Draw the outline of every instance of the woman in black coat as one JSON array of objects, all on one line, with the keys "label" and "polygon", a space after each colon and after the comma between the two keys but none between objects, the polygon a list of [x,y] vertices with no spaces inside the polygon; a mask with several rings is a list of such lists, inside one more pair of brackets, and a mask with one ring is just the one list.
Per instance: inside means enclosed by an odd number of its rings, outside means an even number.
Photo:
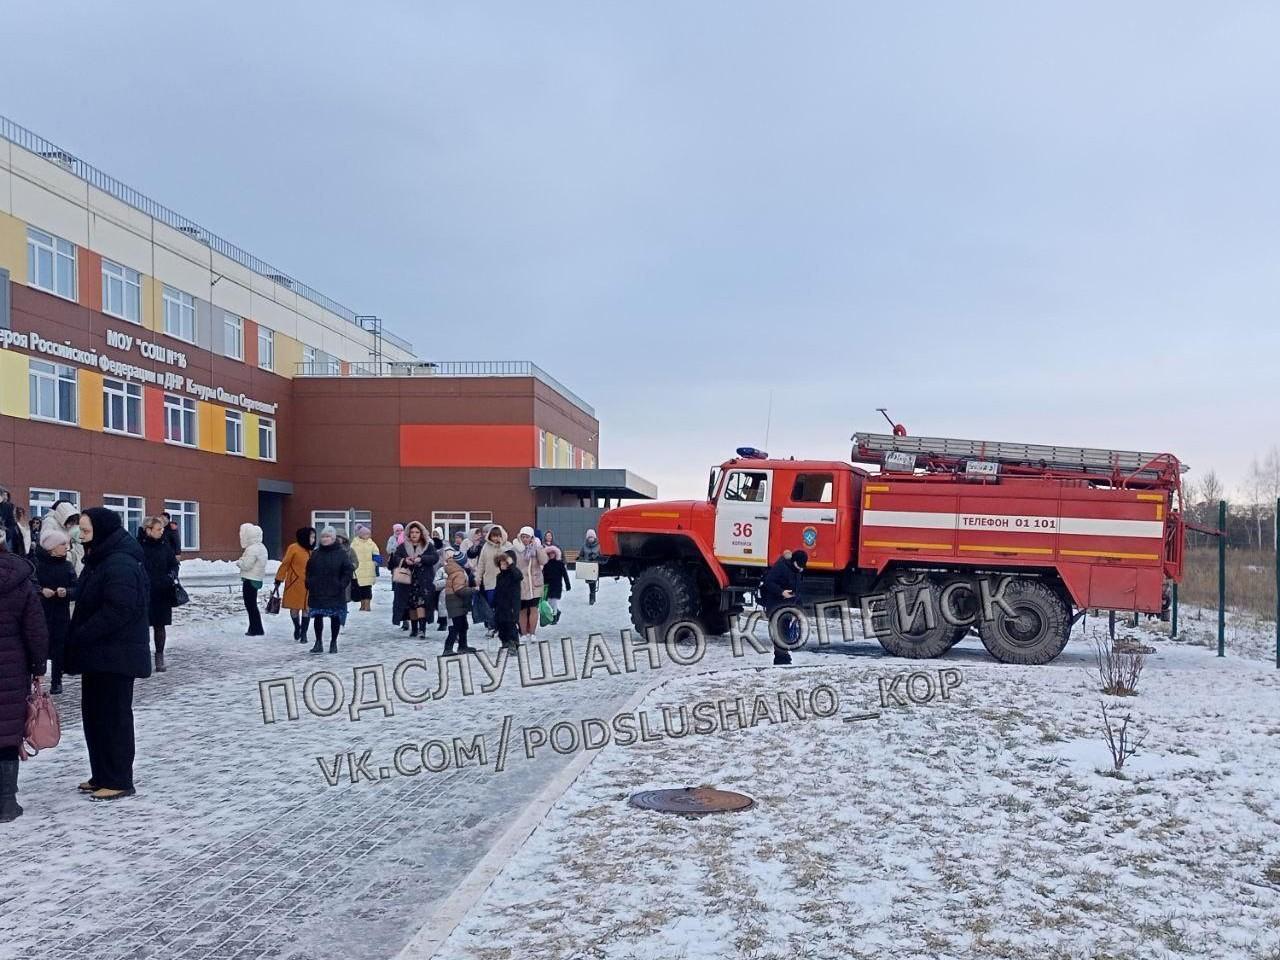
[{"label": "woman in black coat", "polygon": [[81,513],[79,525],[86,553],[67,642],[65,672],[82,675],[82,720],[91,769],[90,777],[79,786],[95,800],[112,800],[134,795],[133,767],[135,748],[132,705],[134,681],[152,674],[148,637],[148,609],[150,582],[142,564],[142,546],[123,529],[119,515],[104,507],[93,507]]},{"label": "woman in black coat", "polygon": [[346,597],[355,569],[349,549],[339,542],[334,527],[326,526],[319,534],[318,543],[307,561],[305,581],[308,597],[308,616],[312,619],[315,640],[311,653],[322,653],[323,619],[330,618],[330,653],[337,653],[337,639],[346,609]]},{"label": "woman in black coat", "polygon": [[151,517],[146,520],[140,532],[139,539],[143,554],[143,566],[147,573],[150,585],[148,621],[153,633],[155,647],[154,666],[155,672],[165,672],[166,627],[172,624],[172,613],[175,597],[175,587],[179,574],[179,564],[165,520],[160,517]]},{"label": "woman in black coat", "polygon": [[61,694],[65,644],[70,625],[72,602],[76,599],[77,578],[74,566],[67,557],[70,541],[66,533],[54,524],[42,534],[40,542],[34,549],[33,559],[37,584],[49,640],[48,654],[52,664],[50,694]]},{"label": "woman in black coat", "polygon": [[439,560],[439,554],[432,540],[428,538],[425,526],[418,521],[411,521],[405,527],[405,541],[398,546],[389,564],[393,577],[393,621],[408,621],[411,627],[410,637],[425,634],[429,608],[434,610],[434,569]]},{"label": "woman in black coat", "polygon": [[23,812],[16,799],[20,758],[19,749],[26,731],[27,702],[33,676],[44,675],[47,654],[47,633],[29,561],[8,551],[8,535],[0,536],[0,823],[16,819]]}]

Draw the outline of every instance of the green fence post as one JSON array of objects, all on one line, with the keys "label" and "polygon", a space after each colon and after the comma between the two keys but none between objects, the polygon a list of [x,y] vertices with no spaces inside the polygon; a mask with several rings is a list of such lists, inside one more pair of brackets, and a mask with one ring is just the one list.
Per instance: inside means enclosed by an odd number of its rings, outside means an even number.
[{"label": "green fence post", "polygon": [[[1177,638],[1178,634],[1178,583],[1174,582],[1172,586],[1172,591],[1171,614],[1172,618],[1171,629],[1171,638]],[[1280,575],[1280,568],[1278,568],[1278,575]]]},{"label": "green fence post", "polygon": [[1227,519],[1227,504],[1225,500],[1221,500],[1219,506],[1219,524],[1218,551],[1219,557],[1218,570],[1219,574],[1218,607],[1218,657],[1225,657],[1225,603],[1226,599],[1225,576],[1226,541]]}]

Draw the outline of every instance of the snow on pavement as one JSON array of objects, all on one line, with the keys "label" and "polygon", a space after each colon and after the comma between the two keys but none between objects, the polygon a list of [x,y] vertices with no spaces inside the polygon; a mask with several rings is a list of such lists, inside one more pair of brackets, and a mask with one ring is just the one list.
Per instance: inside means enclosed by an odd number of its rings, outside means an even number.
[{"label": "snow on pavement", "polygon": [[[1280,675],[1267,662],[1215,657],[1201,646],[1167,642],[1160,626],[1121,629],[1155,644],[1136,698],[1103,698],[1091,673],[1092,647],[1079,631],[1058,662],[1043,668],[994,664],[972,636],[941,661],[911,662],[877,656],[875,647],[859,644],[798,653],[795,668],[721,672],[674,679],[649,696],[643,707],[654,730],[698,702],[755,698],[827,684],[840,692],[841,715],[880,712],[875,720],[792,719],[729,729],[601,750],[437,954],[447,960],[856,957],[895,958],[1280,958]],[[748,793],[757,801],[750,811],[695,819],[641,811],[626,803],[633,791],[701,784]],[[881,705],[880,682],[904,671],[959,670],[960,685],[927,702]],[[1101,734],[1099,701],[1105,700],[1147,735],[1142,749],[1116,778]],[[1106,623],[1091,617],[1084,629],[1101,635]]]}]

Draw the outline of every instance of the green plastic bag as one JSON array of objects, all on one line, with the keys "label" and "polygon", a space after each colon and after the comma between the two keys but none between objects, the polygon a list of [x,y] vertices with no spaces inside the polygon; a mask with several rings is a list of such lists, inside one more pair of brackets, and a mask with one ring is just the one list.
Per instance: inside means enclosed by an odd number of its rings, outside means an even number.
[{"label": "green plastic bag", "polygon": [[555,616],[555,612],[547,600],[547,588],[544,586],[539,606],[539,622],[541,626],[549,626],[554,622]]}]

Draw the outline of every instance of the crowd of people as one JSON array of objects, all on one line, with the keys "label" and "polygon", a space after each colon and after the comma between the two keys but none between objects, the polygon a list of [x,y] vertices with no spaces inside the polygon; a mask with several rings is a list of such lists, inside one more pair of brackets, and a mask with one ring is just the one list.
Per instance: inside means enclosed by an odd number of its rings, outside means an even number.
[{"label": "crowd of people", "polygon": [[[313,635],[312,653],[324,653],[325,624],[328,620],[328,652],[335,653],[351,602],[358,603],[360,612],[372,611],[373,589],[383,567],[390,571],[392,591],[391,622],[412,637],[425,637],[432,629],[445,635],[443,653],[456,656],[475,650],[468,644],[471,623],[481,624],[510,651],[537,634],[544,600],[552,612],[551,623],[559,622],[559,602],[572,585],[563,552],[550,533],[525,526],[513,540],[499,523],[456,534],[448,544],[440,527],[429,531],[419,520],[396,524],[381,551],[367,526],[357,526],[353,540],[331,527],[299,529],[276,569],[269,605],[289,612],[294,640],[304,644]],[[250,636],[264,633],[257,599],[265,577],[266,558],[261,529],[248,523],[241,528],[242,555],[239,561]],[[594,531],[588,531],[578,559],[585,561],[599,560],[599,544]],[[599,580],[588,578],[589,603],[595,604]]]},{"label": "crowd of people", "polygon": [[[168,514],[145,518],[134,537],[114,510],[99,506],[80,511],[70,501],[57,500],[43,516],[30,517],[0,488],[0,823],[21,816],[17,785],[30,693],[49,672],[49,695],[60,695],[65,675],[80,676],[81,712],[90,773],[77,788],[94,800],[112,800],[134,795],[134,682],[165,671],[167,630],[186,595],[179,582],[181,543],[177,526]],[[362,612],[373,611],[374,588],[383,567],[391,573],[391,625],[425,639],[432,627],[444,636],[444,655],[474,653],[468,639],[471,624],[481,625],[509,651],[534,638],[544,616],[559,623],[561,599],[573,586],[563,552],[551,532],[523,526],[513,539],[499,523],[457,534],[446,544],[441,530],[412,521],[396,525],[383,550],[373,541],[369,527],[360,525],[351,540],[331,526],[300,528],[277,566],[267,610],[288,611],[295,642],[313,641],[311,653],[335,652],[352,603]],[[249,636],[266,635],[258,599],[266,581],[269,558],[260,526],[241,525],[239,569]],[[588,531],[577,560],[599,561],[599,545],[594,531]],[[595,604],[599,580],[588,578],[589,603]]]}]

